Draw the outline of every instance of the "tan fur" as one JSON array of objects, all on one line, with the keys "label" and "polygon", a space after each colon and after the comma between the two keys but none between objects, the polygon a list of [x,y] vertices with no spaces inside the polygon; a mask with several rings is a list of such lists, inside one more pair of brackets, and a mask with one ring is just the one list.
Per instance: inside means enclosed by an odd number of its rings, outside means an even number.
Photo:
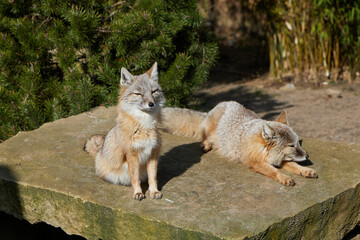
[{"label": "tan fur", "polygon": [[[267,121],[263,120],[254,112],[245,108],[241,105],[235,102],[223,102],[219,104],[207,114],[183,109],[168,109],[163,112],[164,121],[162,124],[166,131],[180,135],[191,136],[203,136],[202,148],[205,152],[209,151],[214,147],[223,156],[234,161],[240,161],[255,171],[265,175],[284,185],[294,186],[296,182],[288,176],[279,171],[279,168],[306,177],[316,178],[317,175],[314,170],[298,165],[295,161],[304,161],[308,157],[306,152],[300,145],[297,135],[293,131],[288,125],[287,114],[284,110],[275,121]],[[193,125],[186,128],[183,127],[184,123]],[[199,119],[203,119],[202,123]]]},{"label": "tan fur", "polygon": [[217,125],[221,117],[225,110],[225,106],[217,109],[217,111],[207,114],[207,116],[204,120],[202,124],[202,143],[201,145],[204,152],[207,152],[211,150],[213,145],[216,144],[217,139],[216,137],[216,133]]},{"label": "tan fur", "polygon": [[285,170],[294,174],[295,174],[309,178],[316,178],[317,176],[317,175],[313,169],[301,166],[298,164],[294,162],[288,162],[286,161],[282,163],[281,168]]},{"label": "tan fur", "polygon": [[[163,131],[173,134],[185,136],[195,138],[200,140],[202,137],[202,133],[199,126],[200,126],[206,117],[206,113],[197,112],[189,109],[175,108],[164,108],[162,111],[162,122],[161,127]],[[187,121],[183,121],[184,118]],[[188,120],[191,119],[191,121]]]},{"label": "tan fur", "polygon": [[249,147],[245,149],[247,157],[245,161],[244,161],[247,166],[253,170],[257,172],[261,173],[282,184],[292,186],[296,184],[292,179],[287,176],[283,174],[275,167],[271,165],[266,163],[267,155],[260,150],[264,145],[268,151],[272,147],[261,137],[261,133],[254,137],[252,143]]},{"label": "tan fur", "polygon": [[284,109],[280,114],[275,120],[277,122],[283,123],[284,124],[289,125],[287,118],[287,113]]},{"label": "tan fur", "polygon": [[117,107],[118,114],[116,126],[110,130],[106,137],[99,135],[92,136],[85,144],[85,149],[90,155],[95,156],[95,166],[96,172],[101,178],[114,184],[132,185],[134,192],[133,198],[137,200],[141,200],[146,197],[142,192],[140,183],[148,177],[150,196],[152,198],[161,198],[162,196],[157,186],[157,166],[161,145],[161,137],[159,129],[161,118],[161,111],[162,107],[165,103],[165,99],[161,93],[161,89],[157,82],[157,63],[146,73],[138,76],[132,76],[126,69],[122,69],[121,82],[122,86],[119,92],[119,99]]},{"label": "tan fur", "polygon": [[103,146],[105,139],[106,135],[96,134],[92,136],[91,136],[89,140],[87,140],[84,146],[84,151],[88,152],[91,155],[89,156],[95,157],[98,152]]}]

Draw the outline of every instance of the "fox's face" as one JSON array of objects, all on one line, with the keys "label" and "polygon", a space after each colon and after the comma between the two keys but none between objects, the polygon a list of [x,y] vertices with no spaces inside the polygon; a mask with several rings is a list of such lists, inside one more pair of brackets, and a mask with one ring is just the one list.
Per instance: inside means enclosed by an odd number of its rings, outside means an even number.
[{"label": "fox's face", "polygon": [[282,122],[278,119],[274,122],[268,122],[268,125],[265,121],[262,131],[262,136],[266,143],[267,155],[267,162],[275,166],[280,166],[283,161],[292,161],[299,162],[304,161],[308,158],[308,154],[306,152],[302,147],[297,135],[287,124],[288,124],[287,120]]},{"label": "fox's face", "polygon": [[125,106],[126,103],[126,108],[135,108],[147,112],[153,112],[158,110],[165,105],[165,99],[158,81],[157,63],[155,63],[151,69],[147,72],[141,75],[135,76],[131,75],[125,68],[122,68],[121,75],[121,86],[126,88],[126,89],[122,97],[122,101]]}]

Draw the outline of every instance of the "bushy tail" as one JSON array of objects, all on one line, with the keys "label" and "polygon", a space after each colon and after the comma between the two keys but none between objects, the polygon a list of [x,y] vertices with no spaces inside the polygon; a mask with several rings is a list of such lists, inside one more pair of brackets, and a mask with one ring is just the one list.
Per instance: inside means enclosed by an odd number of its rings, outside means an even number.
[{"label": "bushy tail", "polygon": [[85,151],[91,155],[93,157],[95,157],[99,150],[103,147],[106,135],[96,134],[92,136],[85,142],[84,148],[84,152]]},{"label": "bushy tail", "polygon": [[162,108],[162,122],[161,127],[163,131],[173,134],[200,139],[202,138],[202,123],[206,117],[207,113],[200,112],[188,109],[178,108]]}]

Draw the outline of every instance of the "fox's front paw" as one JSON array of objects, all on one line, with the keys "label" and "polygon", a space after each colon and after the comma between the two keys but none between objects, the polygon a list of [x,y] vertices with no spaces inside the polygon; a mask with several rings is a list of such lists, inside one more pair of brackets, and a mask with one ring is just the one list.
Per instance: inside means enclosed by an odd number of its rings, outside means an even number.
[{"label": "fox's front paw", "polygon": [[305,177],[308,178],[318,178],[318,176],[316,172],[312,169],[309,168],[300,172],[300,175]]},{"label": "fox's front paw", "polygon": [[295,185],[295,181],[289,177],[285,177],[281,179],[280,180],[279,182],[284,185],[289,186],[293,186]]},{"label": "fox's front paw", "polygon": [[139,200],[140,201],[145,198],[145,195],[143,193],[139,192],[137,194],[136,192],[133,196],[134,200]]},{"label": "fox's front paw", "polygon": [[162,194],[160,191],[151,192],[150,190],[150,197],[153,199],[161,199],[163,195]]}]

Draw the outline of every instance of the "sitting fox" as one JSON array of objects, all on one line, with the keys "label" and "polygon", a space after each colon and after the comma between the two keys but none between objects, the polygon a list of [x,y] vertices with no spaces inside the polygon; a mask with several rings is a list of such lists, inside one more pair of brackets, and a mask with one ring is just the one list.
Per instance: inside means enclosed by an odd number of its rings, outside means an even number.
[{"label": "sitting fox", "polygon": [[298,175],[310,178],[317,178],[317,175],[313,169],[301,166],[296,163],[306,160],[309,157],[302,147],[295,132],[289,127],[286,111],[282,111],[275,121],[267,121],[263,120],[255,113],[236,102],[231,101],[220,103],[208,113],[199,112],[187,109],[173,108],[164,108],[162,112],[163,116],[162,122],[164,130],[170,133],[191,137],[202,138],[202,147],[205,153],[215,147],[221,155],[232,160],[242,162],[255,171],[263,174],[273,179],[282,184],[289,186],[295,186],[294,180],[277,170],[280,168]]},{"label": "sitting fox", "polygon": [[140,183],[148,178],[149,188],[151,198],[160,199],[162,195],[157,186],[157,167],[161,144],[161,137],[159,129],[161,110],[165,103],[165,99],[158,81],[157,63],[155,63],[150,70],[141,75],[134,76],[124,68],[121,69],[121,77],[120,84],[121,86],[117,108],[118,115],[115,127],[111,129],[107,135],[94,135],[87,140],[84,147],[85,151],[95,158],[95,163],[96,173],[102,178],[114,184],[132,185],[134,192],[133,198],[137,200],[141,200],[146,197],[142,192]]}]

